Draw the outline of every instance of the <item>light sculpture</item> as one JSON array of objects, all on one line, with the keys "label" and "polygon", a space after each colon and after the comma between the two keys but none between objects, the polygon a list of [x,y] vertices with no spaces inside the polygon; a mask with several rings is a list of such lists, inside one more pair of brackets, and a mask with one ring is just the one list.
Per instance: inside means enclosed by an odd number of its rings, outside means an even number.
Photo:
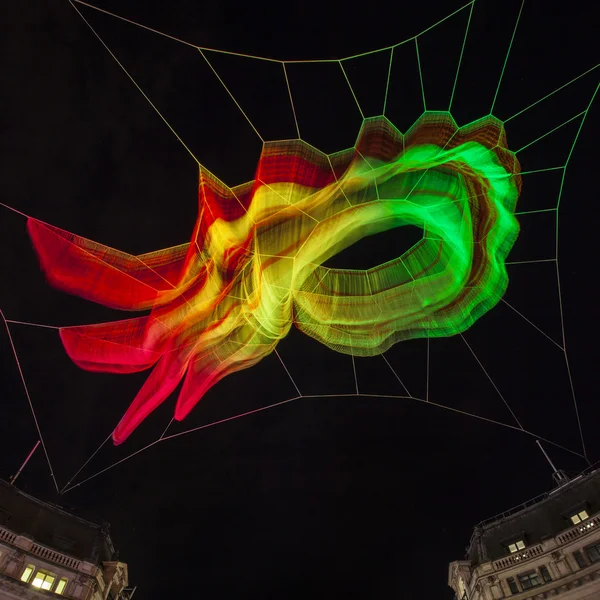
[{"label": "light sculpture", "polygon": [[[300,140],[265,142],[254,181],[230,189],[205,170],[200,171],[198,216],[190,243],[138,256],[128,255],[34,219],[28,221],[29,232],[48,280],[57,288],[112,308],[151,312],[147,315],[110,323],[60,328],[60,336],[70,358],[83,369],[126,374],[155,367],[113,433],[114,443],[121,443],[184,380],[174,414],[181,421],[211,387],[228,374],[250,367],[271,353],[293,325],[335,351],[356,356],[371,356],[383,353],[394,343],[411,338],[452,336],[463,331],[499,302],[508,284],[505,261],[520,229],[514,213],[521,185],[519,162],[507,148],[504,125],[491,115],[458,129],[449,113],[426,112],[404,136],[384,117],[365,119],[354,148],[327,156]],[[363,237],[406,225],[422,227],[424,237],[400,257],[367,270],[327,269],[322,263]]]}]

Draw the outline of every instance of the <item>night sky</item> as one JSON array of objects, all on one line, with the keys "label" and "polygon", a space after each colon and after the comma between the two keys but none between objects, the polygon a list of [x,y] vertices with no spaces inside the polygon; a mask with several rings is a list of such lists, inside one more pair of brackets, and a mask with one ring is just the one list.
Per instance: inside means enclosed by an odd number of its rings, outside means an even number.
[{"label": "night sky", "polygon": [[[508,265],[510,283],[505,299],[557,344],[502,302],[464,334],[486,373],[460,337],[431,341],[427,380],[427,341],[398,343],[385,356],[412,395],[432,401],[348,396],[356,391],[351,357],[336,354],[294,329],[277,349],[302,395],[328,395],[303,399],[162,442],[59,497],[40,448],[18,481],[22,490],[107,520],[140,600],[183,597],[265,599],[276,598],[449,599],[447,563],[462,558],[474,524],[552,488],[551,470],[535,443],[536,434],[581,454],[582,444],[563,350],[556,265],[551,261]],[[64,229],[135,255],[188,241],[197,213],[197,165],[67,0],[28,0],[6,4],[0,37],[3,76],[2,203]],[[95,5],[199,46],[287,60],[341,58],[392,44],[413,36],[462,6],[454,0],[414,3],[283,2],[277,8],[251,3],[147,2],[98,1]],[[231,186],[251,180],[262,144],[197,50],[80,5],[79,9],[202,164]],[[11,323],[10,330],[56,478],[61,489],[111,432],[148,374],[114,375],[80,371],[65,354],[56,330]],[[568,358],[589,462],[600,460],[597,353],[597,168],[600,103],[595,99],[568,166],[561,201],[559,263]],[[504,120],[598,63],[597,20],[581,1],[549,14],[543,3],[527,0],[524,7],[493,113]],[[131,317],[52,289],[43,279],[21,215],[0,206],[0,307],[8,319],[58,327]],[[488,114],[521,2],[476,1],[452,109],[459,125]],[[328,153],[353,145],[362,119],[337,63],[289,65],[288,73],[302,138]],[[266,140],[296,137],[281,64],[207,52],[207,57]],[[170,435],[295,397],[295,387],[274,354],[252,369],[229,376],[210,391],[185,421],[171,424]],[[0,478],[10,478],[37,440],[37,433],[5,328],[0,334]],[[468,8],[418,39],[427,109],[447,109],[468,14]],[[599,80],[597,70],[507,124],[509,146],[517,150],[585,109]],[[404,131],[424,110],[414,44],[406,44],[394,55],[386,115]],[[157,439],[172,419],[174,396],[151,415],[123,446],[106,443],[73,483],[86,479]],[[369,116],[381,113],[390,54],[381,53],[345,64],[358,100]],[[555,212],[549,211],[520,216],[521,233],[508,261],[540,261],[555,257]],[[393,236],[366,238],[339,258],[339,266],[365,268],[394,257],[414,243],[414,231],[396,230]],[[576,120],[518,154],[524,171],[564,165],[581,120]],[[525,174],[519,212],[557,207],[561,171]],[[360,393],[401,396],[405,391],[381,357],[355,360]],[[574,474],[589,464],[582,457],[545,442],[556,465]],[[434,403],[503,423],[508,427],[445,409]],[[520,432],[507,404],[529,433]]]}]

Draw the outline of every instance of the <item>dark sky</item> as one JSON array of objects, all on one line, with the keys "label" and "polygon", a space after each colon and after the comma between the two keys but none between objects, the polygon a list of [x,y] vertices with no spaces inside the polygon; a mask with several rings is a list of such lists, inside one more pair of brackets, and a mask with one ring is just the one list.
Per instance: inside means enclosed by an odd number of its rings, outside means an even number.
[{"label": "dark sky", "polygon": [[[307,398],[161,443],[58,497],[40,449],[18,481],[23,490],[107,519],[140,599],[187,597],[263,599],[278,598],[452,598],[446,583],[448,562],[462,558],[474,524],[551,488],[551,471],[530,434],[414,400],[335,396]],[[2,201],[25,213],[134,255],[188,241],[197,209],[197,165],[66,0],[29,0],[6,5],[0,38],[3,72]],[[460,337],[431,341],[428,387],[426,341],[408,341],[394,347],[385,356],[413,395],[439,404],[516,426],[499,392],[527,430],[581,453],[581,441],[563,351],[507,306],[500,303],[464,335],[496,386],[492,385]],[[97,2],[98,6],[201,46],[284,59],[339,58],[389,45],[414,35],[461,6],[459,2],[390,3],[284,2],[276,9],[254,3],[140,2]],[[202,163],[230,186],[252,179],[261,143],[197,51],[81,6],[80,10]],[[123,376],[84,372],[69,361],[54,329],[9,325],[53,468],[61,488],[106,438],[145,379],[146,373]],[[600,107],[597,99],[589,112],[567,171],[560,208],[560,274],[568,357],[589,461],[598,460],[597,294],[597,141]],[[598,63],[597,18],[587,13],[585,1],[569,3],[569,10],[545,12],[542,2],[526,1],[493,113],[506,119]],[[7,319],[57,326],[108,321],[124,315],[51,289],[40,272],[21,216],[0,206],[0,306]],[[477,0],[452,108],[459,125],[488,114],[521,2]],[[329,153],[353,145],[361,119],[337,64],[290,65],[288,73],[303,138]],[[213,65],[266,139],[294,137],[294,126],[280,64],[207,53]],[[250,370],[230,376],[215,387],[184,422],[172,424],[168,433],[180,432],[290,398],[296,391],[274,354]],[[1,370],[0,477],[9,478],[37,440],[37,434],[5,330],[0,335]],[[277,348],[303,395],[353,393],[355,385],[351,361],[294,330]],[[555,262],[510,265],[507,301],[553,339],[562,344]],[[428,109],[447,109],[468,9],[418,39]],[[510,147],[518,149],[585,109],[599,79],[597,70],[506,125]],[[423,111],[413,43],[395,54],[387,114],[403,130]],[[123,446],[105,445],[78,477],[83,480],[155,440],[171,420],[174,397],[157,410]],[[555,255],[554,211],[521,216],[521,234],[509,261],[552,259]],[[347,66],[360,105],[371,115],[380,113],[389,55],[374,55]],[[564,165],[580,121],[573,122],[519,154],[524,171]],[[560,188],[560,171],[524,175],[519,211],[555,208]],[[356,360],[360,392],[402,395],[403,391],[382,358]],[[343,258],[349,268],[365,255],[380,263],[410,244],[408,236],[365,239]],[[556,464],[573,473],[588,466],[584,459],[546,443]]]}]

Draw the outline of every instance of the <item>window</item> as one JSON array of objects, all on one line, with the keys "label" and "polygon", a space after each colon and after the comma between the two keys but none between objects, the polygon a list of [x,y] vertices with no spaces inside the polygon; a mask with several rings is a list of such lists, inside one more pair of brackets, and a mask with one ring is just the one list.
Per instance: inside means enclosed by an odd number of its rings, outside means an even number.
[{"label": "window", "polygon": [[61,578],[58,583],[56,589],[54,590],[56,594],[62,595],[68,582],[69,581],[65,578]]},{"label": "window", "polygon": [[585,568],[588,566],[581,552],[582,551],[576,551],[572,554],[575,559],[578,565],[581,569]]},{"label": "window", "polygon": [[538,573],[534,571],[527,573],[518,575],[519,582],[524,591],[532,588],[541,585]]},{"label": "window", "polygon": [[20,579],[24,582],[29,582],[30,579],[32,575],[35,570],[35,566],[31,564],[29,564],[25,569],[22,574]]},{"label": "window", "polygon": [[35,587],[40,588],[46,590],[50,590],[53,586],[56,576],[57,575],[44,571],[39,570],[36,574],[31,584]]},{"label": "window", "polygon": [[512,543],[508,544],[508,549],[510,553],[514,553],[525,548],[525,544],[523,540],[521,539],[520,539]]},{"label": "window", "polygon": [[547,567],[545,566],[541,566],[540,569],[540,573],[544,582],[547,583],[552,581],[552,578],[550,573]]},{"label": "window", "polygon": [[591,563],[594,563],[600,561],[600,544],[597,544],[586,548],[587,554],[589,559]]},{"label": "window", "polygon": [[511,592],[514,594],[516,594],[520,593],[520,590],[514,578],[512,577],[511,577],[507,579],[507,582]]},{"label": "window", "polygon": [[588,512],[584,509],[570,516],[570,521],[571,519],[572,523],[576,525],[589,518],[589,516]]}]

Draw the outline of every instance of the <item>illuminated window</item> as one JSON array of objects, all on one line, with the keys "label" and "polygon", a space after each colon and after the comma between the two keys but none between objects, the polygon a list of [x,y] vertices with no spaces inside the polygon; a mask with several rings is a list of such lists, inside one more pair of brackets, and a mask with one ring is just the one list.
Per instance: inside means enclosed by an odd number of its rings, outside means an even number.
[{"label": "illuminated window", "polygon": [[573,524],[578,524],[585,520],[589,518],[589,515],[586,510],[581,510],[576,513],[570,516],[570,518]]},{"label": "illuminated window", "polygon": [[58,583],[56,589],[54,590],[56,594],[62,595],[68,582],[69,581],[65,578],[61,578]]},{"label": "illuminated window", "polygon": [[520,593],[520,589],[519,589],[515,580],[513,577],[509,577],[507,580],[511,593],[516,594]]},{"label": "illuminated window", "polygon": [[528,573],[518,575],[519,581],[524,591],[538,586],[542,585],[537,572],[533,571]]},{"label": "illuminated window", "polygon": [[508,548],[510,552],[510,553],[514,553],[518,551],[522,550],[525,548],[525,544],[523,540],[520,539],[512,543],[508,544]]},{"label": "illuminated window", "polygon": [[52,587],[56,578],[56,575],[45,571],[38,571],[35,576],[31,584],[35,587],[40,588],[46,590],[50,590]]},{"label": "illuminated window", "polygon": [[21,576],[21,581],[28,582],[29,582],[30,579],[35,569],[35,565],[29,564],[25,569],[22,575]]}]

